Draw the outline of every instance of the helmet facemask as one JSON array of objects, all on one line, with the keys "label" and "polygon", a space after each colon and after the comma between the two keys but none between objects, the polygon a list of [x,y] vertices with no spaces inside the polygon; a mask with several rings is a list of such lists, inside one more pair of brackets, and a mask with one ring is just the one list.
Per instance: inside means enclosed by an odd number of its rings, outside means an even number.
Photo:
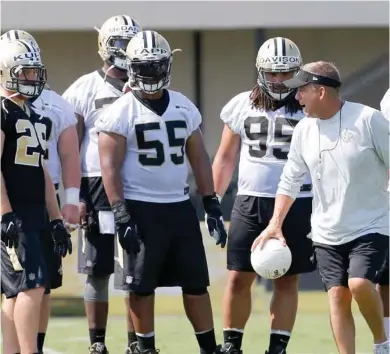
[{"label": "helmet facemask", "polygon": [[296,90],[288,88],[281,82],[275,82],[267,80],[266,73],[272,73],[285,72],[283,73],[292,72],[294,76],[296,72],[298,72],[299,68],[294,69],[282,70],[268,70],[260,68],[258,72],[258,77],[257,82],[261,89],[272,99],[278,101],[284,101],[288,99],[291,95],[295,95]]},{"label": "helmet facemask", "polygon": [[128,62],[129,68],[128,73],[131,90],[140,90],[148,94],[153,94],[169,86],[171,78],[171,70],[172,56],[168,57],[152,60],[133,60]]},{"label": "helmet facemask", "polygon": [[126,56],[124,53],[132,37],[130,36],[124,36],[110,36],[106,43],[106,49],[108,57],[107,61],[118,69],[121,70],[127,70],[127,66],[128,64]]},{"label": "helmet facemask", "polygon": [[[16,92],[25,97],[28,98],[38,97],[42,92],[45,86],[47,79],[47,74],[46,69],[43,65],[37,64],[25,64],[21,65],[17,65],[11,68],[9,73],[11,78],[5,82],[4,87],[7,90]],[[36,74],[36,78],[32,80],[27,77],[26,71],[30,70],[34,70]]]}]

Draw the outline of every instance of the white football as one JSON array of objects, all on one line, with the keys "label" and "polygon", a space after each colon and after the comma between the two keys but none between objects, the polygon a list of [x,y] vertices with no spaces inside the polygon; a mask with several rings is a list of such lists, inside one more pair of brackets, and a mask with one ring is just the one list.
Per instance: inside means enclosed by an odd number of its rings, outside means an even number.
[{"label": "white football", "polygon": [[269,279],[276,279],[286,274],[290,267],[291,266],[292,258],[291,252],[288,246],[284,246],[279,240],[273,238],[268,240],[267,240],[262,249],[258,246],[255,249],[251,254],[251,263],[253,268],[257,274],[264,278]]}]

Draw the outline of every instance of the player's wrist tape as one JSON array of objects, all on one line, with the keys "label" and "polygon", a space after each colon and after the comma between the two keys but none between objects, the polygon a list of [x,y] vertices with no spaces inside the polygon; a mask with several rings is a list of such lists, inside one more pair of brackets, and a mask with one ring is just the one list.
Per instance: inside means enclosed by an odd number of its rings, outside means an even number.
[{"label": "player's wrist tape", "polygon": [[78,206],[79,204],[80,190],[79,188],[71,187],[70,188],[66,188],[64,191],[65,202],[65,206],[66,204]]},{"label": "player's wrist tape", "polygon": [[114,215],[115,223],[118,224],[122,224],[127,223],[130,219],[130,215],[128,211],[127,212],[126,204],[122,201],[117,201],[112,204],[111,208]]}]

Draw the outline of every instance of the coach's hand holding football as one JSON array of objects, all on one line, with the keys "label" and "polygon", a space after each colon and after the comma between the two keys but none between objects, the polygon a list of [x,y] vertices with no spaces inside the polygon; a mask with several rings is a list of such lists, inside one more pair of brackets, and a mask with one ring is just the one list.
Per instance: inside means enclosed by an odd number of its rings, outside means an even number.
[{"label": "coach's hand holding football", "polygon": [[227,235],[221,210],[220,209],[220,204],[217,196],[215,194],[210,196],[205,196],[203,199],[204,208],[206,213],[206,221],[208,229],[210,234],[216,241],[216,245],[221,245],[221,248],[224,248],[226,244]]},{"label": "coach's hand holding football", "polygon": [[68,254],[72,254],[72,247],[71,236],[68,232],[61,219],[55,219],[50,222],[50,228],[54,243],[54,247],[55,251],[62,257],[64,257]]},{"label": "coach's hand holding football", "polygon": [[137,229],[136,225],[134,221],[127,210],[125,203],[121,201],[116,201],[112,206],[112,210],[114,214],[115,223],[119,241],[121,247],[129,253],[138,253],[140,250],[140,242],[138,236]]},{"label": "coach's hand holding football", "polygon": [[262,249],[265,243],[265,242],[272,238],[278,239],[283,245],[286,245],[286,241],[284,237],[282,232],[281,227],[278,223],[274,222],[273,223],[272,219],[267,228],[262,231],[260,235],[256,238],[252,245],[251,250],[252,253],[255,250],[257,246],[260,246]]},{"label": "coach's hand holding football", "polygon": [[6,247],[13,248],[11,247],[17,248],[18,246],[20,236],[23,232],[21,228],[22,223],[16,216],[14,212],[9,212],[1,215],[1,239],[4,243]]}]

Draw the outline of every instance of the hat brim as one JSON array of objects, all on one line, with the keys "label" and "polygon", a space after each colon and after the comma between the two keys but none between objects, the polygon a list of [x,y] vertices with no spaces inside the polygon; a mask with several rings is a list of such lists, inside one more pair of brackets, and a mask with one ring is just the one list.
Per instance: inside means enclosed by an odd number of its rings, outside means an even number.
[{"label": "hat brim", "polygon": [[284,81],[283,80],[283,84],[288,88],[292,88],[293,89],[298,88],[304,86],[308,84],[308,82],[302,80],[296,76],[291,79]]}]

